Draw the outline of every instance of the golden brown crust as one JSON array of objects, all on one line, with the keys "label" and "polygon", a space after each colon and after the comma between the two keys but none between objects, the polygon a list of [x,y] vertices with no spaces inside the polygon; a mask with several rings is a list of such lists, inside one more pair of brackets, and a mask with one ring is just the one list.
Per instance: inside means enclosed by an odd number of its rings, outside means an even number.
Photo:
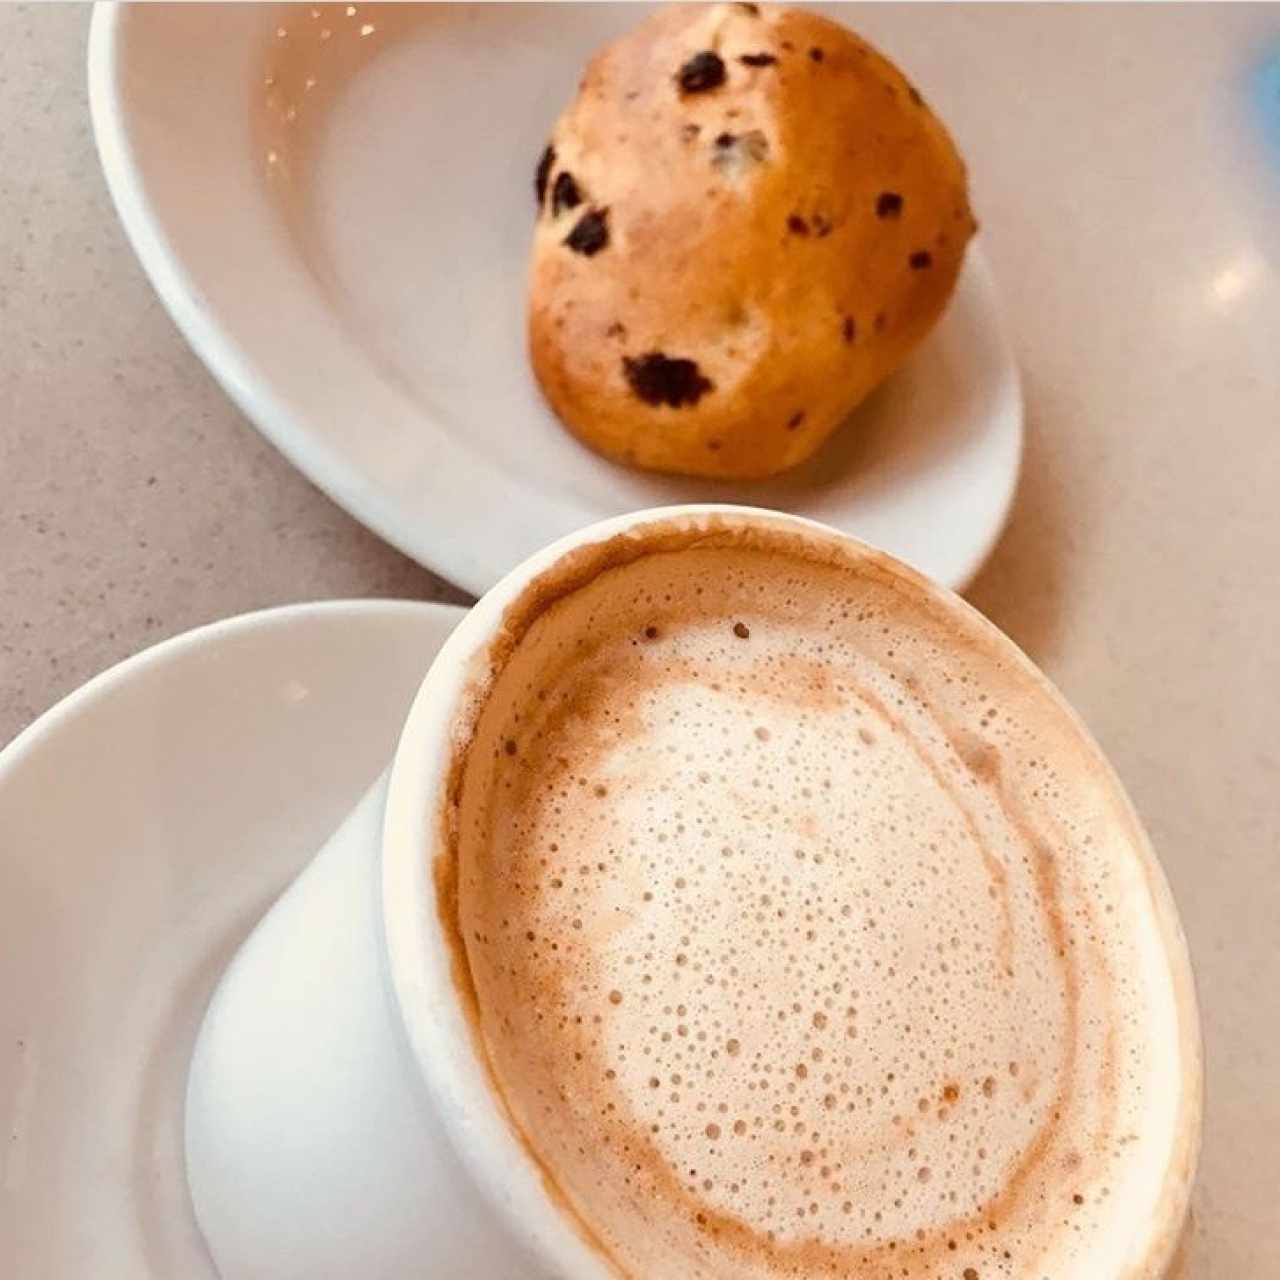
[{"label": "golden brown crust", "polygon": [[[968,206],[964,165],[945,130],[897,69],[854,34],[829,20],[795,9],[720,5],[668,7],[591,60],[577,97],[555,128],[550,184],[570,173],[582,202],[556,209],[549,189],[535,232],[530,284],[529,343],[534,370],[549,403],[578,438],[606,455],[647,469],[742,479],[769,475],[805,460],[861,400],[905,359],[942,313],[975,225]],[[720,59],[724,83],[699,92],[682,92],[677,75],[692,57],[710,50]],[[608,243],[589,254],[565,244],[585,213],[603,217]],[[695,364],[695,371],[642,364],[656,353]]]}]

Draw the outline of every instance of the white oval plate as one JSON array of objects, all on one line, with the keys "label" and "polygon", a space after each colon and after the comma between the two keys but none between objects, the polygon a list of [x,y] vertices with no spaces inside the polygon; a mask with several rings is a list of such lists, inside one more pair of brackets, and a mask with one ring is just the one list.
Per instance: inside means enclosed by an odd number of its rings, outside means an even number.
[{"label": "white oval plate", "polygon": [[298,467],[347,510],[406,553],[477,594],[539,546],[594,520],[640,507],[711,499],[780,508],[828,522],[899,556],[947,586],[964,586],[991,549],[1007,514],[1017,476],[1023,432],[1019,380],[981,245],[972,246],[952,305],[931,338],[814,461],[776,480],[740,485],[647,476],[605,462],[570,438],[543,404],[528,369],[523,341],[525,261],[533,216],[532,172],[548,131],[591,50],[640,16],[630,5],[310,6],[98,6],[89,43],[90,98],[100,157],[122,221],[152,282],[185,336],[239,406]]},{"label": "white oval plate", "polygon": [[[99,676],[53,708],[0,754],[0,1275],[36,1279],[216,1280],[191,1212],[184,1170],[182,1131],[186,1076],[194,1038],[214,983],[251,926],[330,834],[390,758],[410,702],[434,655],[465,611],[451,605],[374,601],[298,605],[229,619],[166,641]],[[434,1201],[424,1188],[424,1213]]]}]

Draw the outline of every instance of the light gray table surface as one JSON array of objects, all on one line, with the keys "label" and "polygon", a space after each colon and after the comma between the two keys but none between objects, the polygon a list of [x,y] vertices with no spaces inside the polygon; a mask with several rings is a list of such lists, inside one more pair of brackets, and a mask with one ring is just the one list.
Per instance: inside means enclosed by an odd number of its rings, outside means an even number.
[{"label": "light gray table surface", "polygon": [[381,542],[322,495],[254,431],[189,350],[152,291],[118,223],[98,165],[87,108],[84,67],[89,8],[82,5],[0,5],[0,745],[90,676],[152,642],[217,618],[275,604],[321,598],[387,596],[464,601],[467,597]]}]

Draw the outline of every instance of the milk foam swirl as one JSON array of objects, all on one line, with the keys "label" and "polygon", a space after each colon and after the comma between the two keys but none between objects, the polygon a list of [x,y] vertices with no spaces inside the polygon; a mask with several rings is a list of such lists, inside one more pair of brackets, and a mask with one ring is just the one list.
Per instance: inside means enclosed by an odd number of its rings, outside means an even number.
[{"label": "milk foam swirl", "polygon": [[1153,1214],[1188,1160],[1179,1122],[1193,1092],[1188,997],[1162,880],[1112,774],[1068,711],[1015,649],[977,618],[871,555],[791,530],[723,526],[626,554],[544,597],[507,635],[459,764],[455,921],[484,1053],[513,1124],[568,1211],[622,1274],[640,1277],[1098,1277],[1154,1274],[1129,1256],[1133,1214]]}]

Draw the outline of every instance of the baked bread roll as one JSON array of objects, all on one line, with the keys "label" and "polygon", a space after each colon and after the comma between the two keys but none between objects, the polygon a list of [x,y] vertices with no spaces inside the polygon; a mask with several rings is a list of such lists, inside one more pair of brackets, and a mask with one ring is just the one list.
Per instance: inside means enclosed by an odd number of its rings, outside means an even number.
[{"label": "baked bread roll", "polygon": [[805,460],[926,335],[946,305],[975,225],[968,205],[964,164],[944,127],[896,67],[843,26],[802,10],[751,4],[666,7],[593,57],[536,170],[538,213],[532,251],[528,322],[532,366],[549,404],[580,440],[613,459],[643,468],[689,475],[734,478],[766,477]]}]

